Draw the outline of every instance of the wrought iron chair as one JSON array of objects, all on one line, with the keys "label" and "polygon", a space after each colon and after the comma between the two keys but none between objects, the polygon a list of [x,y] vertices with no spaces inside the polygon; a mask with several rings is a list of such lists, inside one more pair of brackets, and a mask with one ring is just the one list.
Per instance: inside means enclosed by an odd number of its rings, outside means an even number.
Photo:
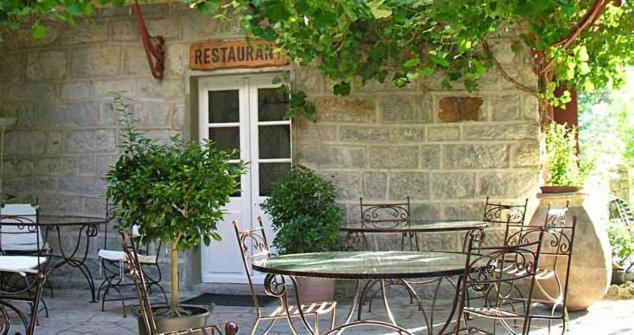
[{"label": "wrought iron chair", "polygon": [[[278,319],[285,319],[290,323],[292,318],[299,318],[302,316],[296,306],[288,306],[289,316],[284,307],[284,301],[280,298],[280,306],[271,313],[267,315],[264,314],[259,303],[251,274],[250,262],[255,259],[265,258],[270,255],[270,250],[263,225],[262,218],[258,217],[257,219],[259,227],[251,230],[239,230],[237,222],[233,221],[236,236],[253,301],[256,312],[256,320],[251,331],[251,335],[255,335],[261,322],[270,320],[269,324],[261,334],[265,335],[269,333]],[[331,329],[334,328],[336,313],[336,301],[327,301],[325,302],[316,302],[308,304],[304,304],[301,306],[303,314],[314,318],[315,330],[319,334],[318,325],[320,315],[330,314],[331,321],[330,325]],[[251,254],[248,253],[252,250]]]},{"label": "wrought iron chair", "polygon": [[[134,285],[131,275],[125,269],[124,264],[127,260],[127,256],[125,252],[121,250],[112,250],[106,249],[104,244],[104,249],[98,250],[98,257],[100,261],[100,265],[104,272],[104,279],[99,287],[97,295],[101,300],[101,310],[104,311],[106,302],[111,301],[121,301],[123,312],[123,317],[127,316],[125,300],[135,299],[134,297],[126,295],[121,291]],[[145,244],[142,250],[134,249],[138,251],[138,258],[144,271],[144,279],[146,280],[148,289],[151,293],[153,288],[157,288],[165,300],[166,304],[168,303],[168,298],[161,284],[162,278],[161,269],[159,265],[158,258],[162,243],[160,241],[154,249],[150,244]],[[141,235],[135,225],[132,230],[131,236],[137,240],[141,240]],[[115,291],[117,295],[113,298],[109,298],[111,290]],[[150,249],[153,249],[155,253],[149,253]]]},{"label": "wrought iron chair", "polygon": [[[406,197],[406,202],[384,203],[370,203],[364,202],[363,198],[360,198],[360,223],[362,228],[380,228],[384,229],[395,228],[402,228],[411,225],[411,213],[410,198]],[[405,250],[408,242],[410,250],[418,250],[418,241],[415,234],[402,233],[400,246],[401,250]],[[364,235],[365,245],[367,249],[367,241]]]},{"label": "wrought iron chair", "polygon": [[[150,335],[223,335],[216,325],[209,325],[205,327],[160,333],[157,330],[156,319],[152,309],[148,287],[145,278],[145,274],[142,269],[143,263],[140,256],[137,252],[135,241],[136,237],[133,233],[126,234],[123,230],[119,230],[122,240],[122,246],[125,256],[125,263],[127,266],[127,271],[132,279],[136,295],[139,305],[139,311],[144,323],[146,333]],[[238,331],[238,326],[234,323],[227,323],[225,326],[225,335],[235,335]]]},{"label": "wrought iron chair", "polygon": [[[546,320],[548,326],[548,332],[551,333],[552,321],[562,320],[562,335],[568,327],[569,321],[569,316],[566,305],[575,231],[577,218],[567,219],[568,205],[564,208],[554,209],[549,205],[543,225],[543,239],[541,247],[541,258],[535,279],[536,287],[539,291],[539,297],[532,297],[533,303],[542,303],[550,306],[550,313],[531,312],[530,319]],[[509,224],[505,233],[505,245],[512,245],[518,243],[519,232],[531,228]]]},{"label": "wrought iron chair", "polygon": [[[458,334],[464,331],[469,333],[495,334],[498,322],[512,334],[517,334],[516,328],[520,322],[521,334],[528,334],[530,328],[532,296],[531,292],[524,298],[520,289],[522,283],[528,282],[528,293],[534,289],[544,230],[540,227],[532,227],[513,234],[515,243],[511,245],[497,246],[483,246],[484,231],[472,231],[468,237],[466,253],[467,257],[465,271],[459,280],[458,321],[455,326],[454,333]],[[486,292],[486,296],[489,303],[483,307],[473,307],[467,305],[469,289]],[[472,318],[484,318],[493,320],[492,331],[468,325]]]},{"label": "wrought iron chair", "polygon": [[517,224],[521,225],[525,223],[526,213],[528,203],[528,199],[525,200],[524,204],[504,204],[491,202],[489,197],[487,196],[484,210],[483,221],[495,224]]},{"label": "wrought iron chair", "polygon": [[[42,300],[42,292],[47,278],[50,255],[46,249],[37,247],[30,253],[21,255],[7,254],[2,250],[1,246],[8,246],[12,249],[15,241],[25,241],[16,236],[33,236],[35,240],[34,246],[43,246],[44,242],[40,231],[40,227],[35,220],[35,216],[29,214],[24,216],[0,213],[0,305],[2,309],[2,314],[6,316],[6,309],[12,310],[17,315],[24,326],[27,335],[34,335]],[[30,307],[30,317],[17,307],[13,302],[26,302]],[[4,327],[10,327],[10,320],[2,322]]]}]

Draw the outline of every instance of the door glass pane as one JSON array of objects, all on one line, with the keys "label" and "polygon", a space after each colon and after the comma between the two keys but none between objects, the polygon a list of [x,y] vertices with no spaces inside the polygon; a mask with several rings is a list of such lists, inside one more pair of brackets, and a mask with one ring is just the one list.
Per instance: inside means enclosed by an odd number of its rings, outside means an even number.
[{"label": "door glass pane", "polygon": [[283,117],[286,112],[288,101],[288,94],[277,92],[277,88],[262,88],[258,90],[258,115],[259,121],[276,121],[283,120]]},{"label": "door glass pane", "polygon": [[291,163],[259,163],[259,182],[260,196],[269,196],[271,192],[271,188],[272,184],[288,173],[290,169]]},{"label": "door glass pane", "polygon": [[274,158],[290,158],[290,125],[280,125],[278,126],[260,126],[258,135],[259,139],[259,154],[261,159]]},{"label": "door glass pane", "polygon": [[239,90],[225,90],[223,91],[208,91],[209,103],[209,123],[220,123],[239,122]]},{"label": "door glass pane", "polygon": [[238,127],[225,127],[221,128],[209,128],[209,139],[215,142],[219,150],[228,151],[235,149],[240,150],[240,133]]}]

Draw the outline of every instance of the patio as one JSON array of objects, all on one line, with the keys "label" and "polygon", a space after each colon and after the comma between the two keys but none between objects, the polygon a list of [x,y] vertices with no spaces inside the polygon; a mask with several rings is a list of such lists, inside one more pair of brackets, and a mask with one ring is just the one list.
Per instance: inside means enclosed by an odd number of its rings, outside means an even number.
[{"label": "patio", "polygon": [[[109,308],[104,312],[100,312],[99,304],[87,302],[88,291],[66,290],[58,290],[56,299],[50,299],[51,317],[43,317],[37,334],[50,335],[121,335],[136,334],[137,328],[136,318],[132,317],[122,318],[119,306]],[[625,335],[634,333],[634,300],[624,300],[616,301],[605,300],[595,303],[587,312],[571,313],[571,328],[567,335],[586,335],[590,334],[613,335]],[[236,307],[216,306],[211,318],[214,323],[221,324],[230,320],[238,323],[242,327],[240,334],[248,334],[248,329],[253,322],[254,310],[249,307]],[[398,316],[405,318],[404,323],[414,330],[418,329],[417,334],[423,334],[415,308],[405,303],[396,304],[392,306]],[[392,334],[391,332],[360,328],[356,330],[351,330],[345,334]],[[280,322],[270,334],[277,335],[289,334],[286,322]],[[530,334],[545,335],[547,331],[538,327]],[[378,307],[372,316],[382,318],[383,309]],[[348,309],[345,300],[340,308]],[[442,304],[447,307],[448,301]]]}]

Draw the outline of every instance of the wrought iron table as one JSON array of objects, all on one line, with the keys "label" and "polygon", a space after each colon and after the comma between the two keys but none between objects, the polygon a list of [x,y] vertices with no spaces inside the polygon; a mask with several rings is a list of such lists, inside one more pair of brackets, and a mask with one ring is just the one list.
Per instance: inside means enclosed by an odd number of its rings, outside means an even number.
[{"label": "wrought iron table", "polygon": [[[458,253],[442,252],[381,251],[355,251],[351,252],[330,252],[274,256],[259,260],[254,260],[252,269],[265,273],[264,288],[268,295],[281,298],[283,306],[287,311],[286,316],[290,315],[286,291],[286,282],[285,278],[289,278],[294,289],[295,297],[299,297],[295,276],[356,280],[355,292],[351,307],[345,322],[326,332],[326,334],[339,334],[348,328],[370,326],[390,329],[402,334],[414,335],[409,331],[396,323],[388,302],[385,281],[394,279],[415,278],[435,278],[439,277],[461,275],[464,271],[466,263],[466,255]],[[381,284],[384,305],[389,322],[374,320],[360,320],[352,321],[355,310],[361,297],[361,284],[363,280],[378,280]],[[453,318],[458,297],[456,293],[452,309],[447,319],[441,327],[440,334],[444,333]],[[301,302],[296,298],[302,324],[310,334],[316,334],[314,329],[310,326],[300,308]],[[427,316],[425,310],[421,308],[421,313],[429,334],[433,334],[433,324]],[[293,334],[298,334],[290,319],[289,320]]]},{"label": "wrought iron table", "polygon": [[[85,264],[91,245],[91,240],[97,236],[99,232],[99,226],[104,225],[106,231],[109,219],[96,217],[67,215],[39,215],[37,218],[37,224],[43,228],[44,240],[50,243],[50,238],[56,239],[57,245],[57,250],[54,250],[52,257],[59,259],[50,266],[49,274],[64,266],[78,269],[86,279],[90,288],[92,297],[92,302],[96,302],[96,292],[94,280],[89,268]],[[76,238],[72,239],[68,239],[69,235],[64,235],[63,232],[67,232],[71,229],[76,230]]]},{"label": "wrought iron table", "polygon": [[463,231],[467,232],[476,229],[484,229],[488,227],[489,223],[485,221],[447,220],[412,220],[408,225],[393,227],[369,226],[363,227],[359,226],[355,227],[344,227],[339,229],[346,234],[346,243],[358,250],[366,250],[367,244],[367,234],[375,234],[398,233],[403,235],[403,241],[402,249],[405,250],[404,242],[407,238],[409,241],[409,251],[420,251],[417,234],[424,233],[449,232]]}]

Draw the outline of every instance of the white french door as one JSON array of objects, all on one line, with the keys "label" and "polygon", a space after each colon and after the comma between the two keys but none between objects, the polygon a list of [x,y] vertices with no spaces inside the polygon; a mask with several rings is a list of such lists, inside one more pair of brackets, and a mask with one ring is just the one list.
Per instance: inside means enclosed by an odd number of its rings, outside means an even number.
[{"label": "white french door", "polygon": [[250,229],[257,226],[256,217],[264,216],[269,244],[274,237],[269,220],[264,215],[260,205],[270,193],[272,183],[289,171],[292,157],[291,128],[291,121],[284,118],[288,101],[288,96],[277,91],[279,84],[273,84],[274,73],[251,75],[220,76],[202,78],[199,82],[199,132],[201,139],[212,139],[220,150],[239,150],[241,160],[248,162],[248,170],[241,178],[241,191],[233,196],[226,208],[227,213],[217,232],[222,236],[222,241],[213,241],[210,246],[202,246],[201,251],[201,266],[203,282],[226,283],[244,283],[246,279],[234,231],[231,222],[236,219],[241,229]]}]

